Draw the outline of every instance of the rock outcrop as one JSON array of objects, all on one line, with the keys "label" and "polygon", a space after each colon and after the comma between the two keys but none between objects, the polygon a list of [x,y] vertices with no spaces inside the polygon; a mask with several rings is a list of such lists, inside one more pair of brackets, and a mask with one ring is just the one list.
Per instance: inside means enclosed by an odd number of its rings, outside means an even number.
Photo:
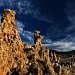
[{"label": "rock outcrop", "polygon": [[[23,43],[20,37],[16,28],[15,19],[15,14],[16,14],[13,10],[7,9],[6,9],[2,12],[2,16],[0,28],[0,75],[74,75],[74,73],[75,63],[73,62],[68,63],[68,61],[71,61],[67,59],[66,60],[65,55],[63,55],[59,54],[54,51],[51,51],[51,50],[47,48],[42,45],[41,41],[43,37],[43,36],[40,35],[40,31],[35,31],[34,34],[34,44],[33,46],[26,44]],[[73,55],[69,55],[72,56],[70,59],[74,58],[74,52]],[[66,64],[64,61],[65,61],[67,60]],[[69,57],[67,56],[66,56],[67,58]],[[62,59],[64,58],[64,60]],[[65,66],[66,65],[68,66]]]},{"label": "rock outcrop", "polygon": [[15,20],[15,14],[16,14],[13,10],[7,9],[5,9],[2,14],[2,16],[0,28],[0,75],[11,75],[9,74],[14,75],[15,72],[15,75],[19,74],[22,75],[26,73],[27,71],[27,65],[26,65],[28,62],[25,52],[23,50],[24,46],[23,43],[20,38],[16,29]]},{"label": "rock outcrop", "polygon": [[47,75],[45,74],[51,75],[55,75],[55,74],[52,62],[51,63],[50,58],[49,54],[50,54],[48,49],[42,46],[41,41],[43,37],[44,36],[41,36],[39,31],[35,31],[34,36],[34,45],[31,47],[27,45],[27,47],[25,43],[24,50],[26,53],[26,55],[29,61],[29,67],[27,75]]}]

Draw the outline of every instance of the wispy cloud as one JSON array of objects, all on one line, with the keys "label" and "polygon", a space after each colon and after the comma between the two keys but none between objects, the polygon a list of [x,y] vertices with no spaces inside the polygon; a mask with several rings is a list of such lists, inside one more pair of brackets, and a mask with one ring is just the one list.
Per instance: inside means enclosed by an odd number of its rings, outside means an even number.
[{"label": "wispy cloud", "polygon": [[1,8],[3,6],[5,6],[9,8],[11,7],[12,8],[14,4],[14,1],[16,0],[6,0],[8,1],[4,0],[0,0],[0,4]]},{"label": "wispy cloud", "polygon": [[53,23],[53,20],[47,18],[50,17],[45,15],[44,15],[40,13],[40,9],[36,6],[35,8],[35,6],[34,2],[35,4],[34,0],[0,0],[0,7],[2,7],[2,6],[6,8],[9,8],[14,10],[19,14],[27,15],[31,15],[31,16],[36,18],[42,21],[50,23]]},{"label": "wispy cloud", "polygon": [[53,42],[49,39],[43,38],[42,43],[45,44],[51,44]]},{"label": "wispy cloud", "polygon": [[66,13],[71,24],[68,28],[67,31],[74,30],[75,28],[75,1],[74,0],[70,0],[66,2],[65,13]]},{"label": "wispy cloud", "polygon": [[20,13],[28,15],[29,14],[35,16],[36,16],[41,13],[39,12],[38,8],[33,8],[35,7],[32,1],[29,0],[21,1],[20,0],[18,1],[17,1],[16,5],[17,3],[17,8],[19,12],[17,13],[22,14]]},{"label": "wispy cloud", "polygon": [[51,49],[59,51],[68,51],[75,50],[75,43],[71,42],[58,41],[54,42],[53,42],[49,44],[42,44],[45,46],[49,47]]},{"label": "wispy cloud", "polygon": [[59,41],[52,42],[51,44],[47,44],[47,46],[51,47],[53,49],[63,51],[75,50],[75,1],[73,0],[68,0],[66,3],[65,12],[70,23],[69,27],[67,28],[65,32],[67,35],[64,39],[62,39]]},{"label": "wispy cloud", "polygon": [[[48,18],[47,16],[40,13],[39,8],[34,6],[33,2],[30,0],[0,0],[0,7],[4,6],[8,8],[14,9],[18,14],[28,15],[29,14],[36,18],[37,18],[42,21],[44,21],[49,23],[53,23],[55,22],[49,19]],[[75,50],[75,40],[74,42],[75,38],[74,40],[75,34],[74,35],[75,32],[71,34],[68,34],[66,38],[59,41],[54,41],[54,42],[49,38],[50,39],[45,38],[47,39],[44,38],[43,40],[43,44],[44,46],[48,46],[49,48],[54,49],[60,51],[64,51]],[[67,3],[65,10],[65,12],[68,16],[68,18],[71,23],[70,27],[67,28],[66,33],[70,32],[70,31],[75,29],[75,4],[72,0],[72,3],[71,0],[68,1],[71,1]],[[26,42],[27,39],[28,41],[28,43],[33,43],[34,40],[33,35],[34,33],[33,32],[24,30],[25,25],[20,21],[16,20],[16,24],[20,35],[24,42]],[[57,34],[63,35],[62,34],[59,29],[57,26],[57,28],[53,27],[51,29],[53,28],[54,30],[53,32],[49,31],[47,31],[53,33],[48,36],[56,37]],[[59,37],[58,35],[57,37]],[[55,34],[54,32],[55,31]]]},{"label": "wispy cloud", "polygon": [[34,40],[33,36],[33,32],[28,31],[24,30],[25,25],[23,25],[23,23],[17,20],[16,19],[16,23],[19,34],[21,37],[22,39],[23,37],[23,42],[26,42],[28,39],[28,43],[33,44]]},{"label": "wispy cloud", "polygon": [[[42,42],[43,44],[43,46],[49,47],[51,49],[59,51],[68,51],[75,50],[75,44],[73,40],[72,42],[73,39],[73,37],[71,41],[67,39],[63,39],[59,41],[54,41],[54,43],[51,39],[43,38]],[[16,24],[19,30],[19,34],[23,37],[24,37],[24,40],[26,39],[30,41],[27,43],[33,44],[34,40],[34,36],[33,38],[34,34],[34,33],[29,31],[25,31],[24,28],[25,24],[24,26],[23,23],[19,21],[16,21]],[[23,41],[25,42],[27,41]]]},{"label": "wispy cloud", "polygon": [[4,6],[3,7],[5,6],[5,8],[9,8],[14,10],[17,11],[18,14],[22,14],[27,15],[29,14],[35,16],[36,17],[39,13],[40,15],[40,13],[37,7],[35,9],[35,7],[32,1],[30,0],[0,0],[0,7]]},{"label": "wispy cloud", "polygon": [[24,29],[22,29],[26,26],[24,25],[23,24],[23,23],[17,20],[16,21],[16,25],[19,33],[22,33]]}]

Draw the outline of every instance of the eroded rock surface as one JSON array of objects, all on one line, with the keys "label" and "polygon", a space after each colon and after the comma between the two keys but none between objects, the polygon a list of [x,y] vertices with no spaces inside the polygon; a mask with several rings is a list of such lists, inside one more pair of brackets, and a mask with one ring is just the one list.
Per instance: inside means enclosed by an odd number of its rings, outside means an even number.
[{"label": "eroded rock surface", "polygon": [[[34,34],[34,44],[33,46],[26,44],[23,43],[20,37],[16,28],[15,19],[15,14],[16,14],[13,10],[7,9],[6,9],[2,12],[2,16],[0,28],[0,75],[75,75],[74,68],[75,70],[75,63],[73,62],[71,62],[71,58],[74,62],[74,55],[71,55],[73,56],[69,59],[66,59],[64,56],[64,55],[59,54],[54,51],[51,51],[51,50],[47,48],[42,45],[41,41],[43,37],[43,36],[40,35],[40,31],[35,31]],[[66,64],[65,61],[67,60],[68,60]],[[64,61],[63,59],[64,57]],[[69,64],[68,62],[69,60]]]},{"label": "eroded rock surface", "polygon": [[20,38],[16,29],[15,20],[15,12],[14,11],[9,9],[5,9],[2,14],[2,17],[1,22],[2,22],[0,26],[0,75],[11,75],[9,74],[14,75],[13,73],[15,73],[12,71],[16,71],[14,72],[18,74],[15,75],[19,74],[22,75],[26,73],[27,71],[27,65],[26,65],[28,61],[25,53],[23,50],[24,46]]}]

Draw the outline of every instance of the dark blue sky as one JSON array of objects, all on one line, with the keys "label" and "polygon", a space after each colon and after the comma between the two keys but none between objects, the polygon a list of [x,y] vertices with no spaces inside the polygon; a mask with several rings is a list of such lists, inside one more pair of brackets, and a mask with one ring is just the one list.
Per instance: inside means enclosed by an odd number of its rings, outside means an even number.
[{"label": "dark blue sky", "polygon": [[44,36],[43,42],[42,40],[43,45],[47,46],[52,49],[55,49],[59,51],[62,51],[75,50],[75,23],[75,1],[73,0],[6,0],[8,1],[4,0],[0,0],[0,12],[4,10],[2,9],[9,8],[15,10],[17,14],[16,15],[16,23],[19,30],[19,33],[23,41],[28,43],[31,44],[33,43],[33,34],[34,30],[40,30],[42,35]]}]

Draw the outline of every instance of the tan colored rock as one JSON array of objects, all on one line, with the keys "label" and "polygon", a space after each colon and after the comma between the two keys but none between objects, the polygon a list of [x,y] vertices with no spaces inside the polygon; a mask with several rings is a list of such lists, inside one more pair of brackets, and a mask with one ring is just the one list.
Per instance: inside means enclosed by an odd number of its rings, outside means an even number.
[{"label": "tan colored rock", "polygon": [[34,36],[34,45],[35,43],[38,47],[38,45],[41,46],[41,41],[43,37],[43,36],[40,35],[40,31],[35,31]]},{"label": "tan colored rock", "polygon": [[[43,37],[44,36],[41,36],[39,31],[35,31],[34,36],[34,44],[35,45],[31,46],[27,44],[23,44],[23,42],[22,42],[20,37],[19,36],[18,32],[16,28],[15,21],[15,14],[16,14],[13,10],[7,9],[5,9],[2,14],[2,16],[0,28],[0,75],[15,75],[13,74],[18,75],[47,75],[45,74],[50,75],[55,75],[54,66],[50,59],[50,52],[48,49],[42,46],[41,41]],[[51,55],[53,58],[55,57],[53,56]],[[55,56],[56,59],[56,54]]]},{"label": "tan colored rock", "polygon": [[[14,11],[9,9],[5,9],[2,14],[2,21],[1,19],[2,22],[0,28],[0,35],[1,33],[0,38],[0,62],[1,66],[0,69],[2,66],[3,69],[0,73],[3,72],[3,75],[5,75],[9,72],[10,74],[10,70],[12,70],[17,67],[17,69],[20,69],[19,73],[20,72],[25,71],[23,73],[25,74],[27,70],[26,61],[28,61],[25,54],[23,50],[23,46],[24,47],[22,42],[16,29],[15,20],[15,12]],[[6,67],[7,65],[7,69]]]}]

